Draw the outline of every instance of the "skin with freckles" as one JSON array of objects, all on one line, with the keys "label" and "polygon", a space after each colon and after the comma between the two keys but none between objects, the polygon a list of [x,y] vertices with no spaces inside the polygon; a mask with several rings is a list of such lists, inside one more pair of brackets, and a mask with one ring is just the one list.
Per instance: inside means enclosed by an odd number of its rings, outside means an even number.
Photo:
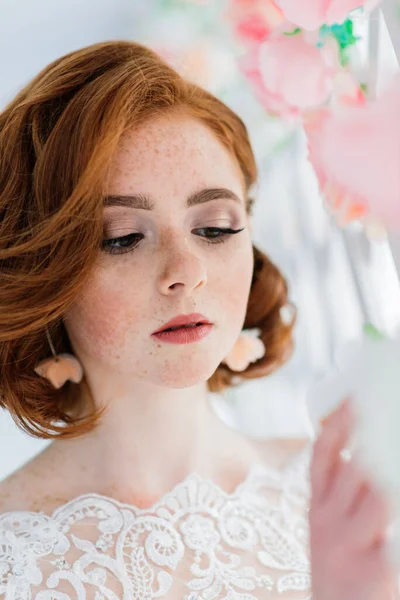
[{"label": "skin with freckles", "polygon": [[[240,170],[229,153],[206,126],[192,118],[174,117],[152,121],[139,131],[132,131],[123,141],[110,176],[109,193],[118,194],[141,193],[151,196],[156,205],[154,211],[117,207],[106,207],[104,219],[106,239],[138,232],[145,236],[134,250],[121,255],[108,255],[102,251],[96,269],[78,301],[65,320],[68,332],[76,350],[93,380],[100,374],[125,388],[136,389],[138,393],[164,393],[153,388],[188,388],[208,379],[224,356],[228,353],[241,331],[245,315],[253,269],[252,245]],[[183,345],[166,344],[151,337],[151,333],[176,314],[200,312],[216,325],[211,334],[198,343]],[[186,199],[194,191],[214,187],[225,187],[235,192],[243,202],[239,205],[228,199],[220,199],[187,208]],[[243,232],[228,239],[222,244],[212,244],[193,230],[206,227],[246,228]]]},{"label": "skin with freckles", "polygon": [[[242,173],[236,160],[206,125],[188,114],[162,115],[128,132],[121,141],[108,176],[107,195],[144,194],[155,206],[151,211],[133,207],[108,206],[104,208],[104,240],[114,240],[110,247],[123,253],[109,253],[103,245],[95,267],[75,303],[64,319],[74,352],[81,362],[96,404],[108,408],[99,427],[79,438],[55,440],[14,478],[10,494],[3,488],[3,497],[15,506],[14,488],[29,490],[29,507],[51,510],[61,501],[88,492],[101,493],[141,507],[148,507],[192,471],[212,479],[229,493],[242,481],[251,463],[259,457],[254,443],[221,421],[211,407],[206,382],[231,349],[243,328],[253,272],[253,256],[250,221],[245,208],[245,191]],[[178,314],[200,312],[214,324],[210,333],[200,341],[183,345],[169,344],[152,337],[152,333]],[[187,207],[187,199],[196,192],[212,188],[224,188],[238,196],[239,202],[224,197]],[[207,227],[243,229],[239,234],[225,236],[223,244],[207,237]],[[141,234],[131,247],[114,239],[132,234]],[[275,443],[269,457],[278,460],[282,457]],[[85,402],[84,391],[79,400]]]}]

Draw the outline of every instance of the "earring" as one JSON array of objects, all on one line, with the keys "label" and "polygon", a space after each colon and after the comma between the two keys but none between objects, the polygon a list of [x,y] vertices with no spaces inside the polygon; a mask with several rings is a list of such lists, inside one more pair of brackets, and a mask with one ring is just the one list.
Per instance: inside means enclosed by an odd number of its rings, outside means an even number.
[{"label": "earring", "polygon": [[263,341],[256,336],[261,332],[258,328],[243,330],[228,355],[223,359],[222,363],[225,363],[232,371],[244,371],[252,361],[253,362],[263,357],[266,351]]},{"label": "earring", "polygon": [[[259,328],[243,330],[234,345],[232,349],[225,358],[221,362],[227,365],[232,371],[244,371],[250,363],[260,359],[265,353],[266,348],[262,340],[257,337],[261,331]],[[280,308],[280,318],[283,324],[287,326],[292,325],[295,315],[295,306],[290,302],[288,302]],[[237,376],[231,380],[235,383],[241,382],[241,378]]]},{"label": "earring", "polygon": [[43,360],[33,369],[37,374],[49,380],[56,389],[61,388],[68,379],[75,383],[79,383],[82,379],[83,375],[83,369],[79,360],[74,356],[68,353],[62,353],[58,355],[56,353],[46,326],[45,330],[53,356]]}]

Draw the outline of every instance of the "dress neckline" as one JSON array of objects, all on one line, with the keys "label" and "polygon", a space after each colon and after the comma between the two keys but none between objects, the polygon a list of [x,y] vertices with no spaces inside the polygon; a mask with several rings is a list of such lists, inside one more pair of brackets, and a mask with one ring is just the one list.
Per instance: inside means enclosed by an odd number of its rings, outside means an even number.
[{"label": "dress neckline", "polygon": [[266,474],[270,476],[275,480],[282,477],[282,472],[287,468],[280,469],[266,464],[257,458],[250,464],[244,477],[235,487],[232,492],[227,492],[218,484],[210,478],[203,477],[194,471],[189,473],[187,476],[165,492],[160,498],[149,507],[141,508],[133,503],[125,502],[119,500],[109,495],[96,492],[86,492],[75,496],[60,504],[51,511],[31,510],[27,509],[7,511],[0,513],[0,521],[4,518],[13,515],[20,515],[39,516],[55,521],[71,508],[80,505],[87,505],[91,499],[112,504],[120,509],[125,509],[138,515],[152,513],[163,507],[170,497],[174,497],[178,496],[180,490],[193,484],[205,484],[214,489],[218,496],[228,500],[238,498],[249,486],[252,481],[254,476],[260,473]]},{"label": "dress neckline", "polygon": [[63,503],[57,507],[48,515],[39,510],[38,512],[56,520],[58,515],[63,512],[71,505],[94,498],[108,502],[133,512],[138,515],[157,511],[157,509],[163,506],[168,498],[177,495],[179,490],[187,486],[192,482],[196,484],[206,484],[212,487],[218,494],[226,499],[232,499],[238,497],[247,487],[252,480],[255,473],[264,472],[272,473],[276,474],[275,470],[263,463],[259,460],[255,460],[250,464],[242,481],[237,484],[231,492],[227,492],[218,484],[210,478],[204,477],[200,475],[195,471],[190,472],[187,476],[169,489],[156,501],[150,507],[141,508],[133,503],[125,502],[119,500],[109,495],[95,492],[89,492],[78,495]]},{"label": "dress neckline", "polygon": [[204,477],[194,471],[190,472],[187,476],[169,489],[155,502],[149,507],[141,508],[133,503],[121,501],[109,495],[96,492],[87,492],[73,496],[68,500],[57,505],[52,511],[32,510],[26,509],[5,511],[0,513],[0,521],[12,515],[27,516],[41,516],[55,522],[73,507],[80,505],[82,507],[87,506],[91,499],[113,505],[121,509],[125,509],[138,515],[142,515],[156,512],[164,507],[169,498],[178,496],[180,491],[192,484],[197,485],[205,484],[214,490],[219,497],[228,500],[233,500],[241,497],[243,493],[251,490],[251,485],[258,475],[268,476],[275,483],[283,483],[284,476],[292,467],[307,451],[308,446],[297,453],[283,466],[279,467],[268,464],[259,458],[255,458],[249,465],[244,477],[234,488],[231,492],[227,492],[218,484],[210,478]]}]

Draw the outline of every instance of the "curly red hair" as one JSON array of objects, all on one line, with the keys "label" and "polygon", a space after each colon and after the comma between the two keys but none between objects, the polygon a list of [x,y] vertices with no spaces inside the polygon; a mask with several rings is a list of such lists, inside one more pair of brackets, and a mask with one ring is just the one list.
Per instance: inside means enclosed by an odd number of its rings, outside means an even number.
[{"label": "curly red hair", "polygon": [[[71,306],[94,265],[102,238],[103,189],[110,162],[121,137],[126,130],[166,111],[183,110],[205,123],[236,158],[242,172],[247,192],[247,209],[250,215],[252,204],[248,191],[257,180],[257,168],[245,125],[235,113],[214,95],[184,79],[151,49],[133,41],[106,41],[73,51],[49,64],[21,90],[0,115],[0,364],[0,405],[8,410],[18,426],[36,438],[76,437],[95,427],[104,412],[92,406],[89,414],[80,417],[75,384],[69,381],[58,391],[34,372],[34,366],[50,354],[45,329],[47,325],[57,353],[73,352],[62,318]],[[288,291],[286,281],[264,253],[254,246],[254,271],[244,328],[260,328],[266,354],[240,374],[241,380],[264,377],[283,363],[292,353],[292,324],[282,321],[280,309],[287,303]],[[207,383],[210,392],[218,392],[234,384],[235,373],[221,363]],[[80,385],[88,385],[84,377]]]}]

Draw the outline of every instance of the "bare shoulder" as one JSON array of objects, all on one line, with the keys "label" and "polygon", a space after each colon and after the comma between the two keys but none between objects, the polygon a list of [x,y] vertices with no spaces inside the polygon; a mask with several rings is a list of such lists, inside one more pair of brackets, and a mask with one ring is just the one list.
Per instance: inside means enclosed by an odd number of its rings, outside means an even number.
[{"label": "bare shoulder", "polygon": [[312,440],[308,437],[296,438],[288,438],[272,438],[264,440],[259,440],[255,441],[255,447],[261,459],[269,465],[275,468],[283,468],[305,449],[305,448],[309,446]]},{"label": "bare shoulder", "polygon": [[47,512],[46,499],[53,498],[50,487],[52,479],[49,475],[49,471],[46,467],[46,451],[44,450],[17,469],[0,482],[0,516],[4,513],[12,511],[42,511]]}]

